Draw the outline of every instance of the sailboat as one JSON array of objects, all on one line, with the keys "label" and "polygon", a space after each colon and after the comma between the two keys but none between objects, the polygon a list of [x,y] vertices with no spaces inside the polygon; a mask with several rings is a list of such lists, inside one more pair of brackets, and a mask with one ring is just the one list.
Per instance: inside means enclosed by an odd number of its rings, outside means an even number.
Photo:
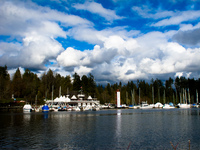
[{"label": "sailboat", "polygon": [[[183,101],[184,101],[184,103],[180,103],[178,104],[179,108],[191,108],[191,105],[190,104],[187,104],[187,94],[186,94],[186,89],[185,90],[183,89]],[[184,100],[184,99],[186,99]],[[188,92],[189,93],[189,92]],[[189,95],[189,94],[188,95]]]},{"label": "sailboat", "polygon": [[161,104],[160,101],[160,89],[158,87],[158,99],[159,101],[155,104],[155,108],[162,108],[163,106],[162,102]]},{"label": "sailboat", "polygon": [[36,94],[35,103],[35,109],[34,107],[35,112],[39,112],[39,108],[37,106],[37,96]]},{"label": "sailboat", "polygon": [[175,108],[173,105],[173,103],[168,103],[170,104],[165,103],[165,89],[164,91],[164,95],[163,96],[164,102],[163,109],[171,109]]}]

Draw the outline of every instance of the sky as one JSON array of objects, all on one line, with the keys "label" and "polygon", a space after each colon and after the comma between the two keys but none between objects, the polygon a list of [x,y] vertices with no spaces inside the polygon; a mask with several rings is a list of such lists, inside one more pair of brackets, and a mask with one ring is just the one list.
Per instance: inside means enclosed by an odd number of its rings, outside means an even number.
[{"label": "sky", "polygon": [[18,67],[22,71],[27,68],[39,76],[50,69],[64,76],[68,75],[72,76],[75,72],[81,76],[91,73],[95,78],[96,83],[100,84],[115,83],[119,82],[126,83],[129,81],[159,79],[166,80],[170,77],[174,78],[183,76],[187,78],[200,78],[200,0],[165,0],[163,1],[153,0],[54,0],[0,0],[0,66],[7,65],[9,74],[13,74]]}]

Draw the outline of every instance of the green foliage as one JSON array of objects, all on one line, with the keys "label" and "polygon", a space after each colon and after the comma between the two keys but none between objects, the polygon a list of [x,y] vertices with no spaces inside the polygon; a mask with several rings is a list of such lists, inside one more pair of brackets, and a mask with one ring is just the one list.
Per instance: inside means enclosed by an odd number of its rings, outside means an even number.
[{"label": "green foliage", "polygon": [[4,99],[8,99],[11,92],[10,81],[10,77],[7,71],[7,66],[3,67],[0,66],[0,101]]},{"label": "green foliage", "polygon": [[170,78],[163,83],[161,80],[157,79],[156,80],[152,79],[149,83],[143,80],[137,80],[136,82],[130,81],[126,84],[122,85],[121,82],[113,84],[108,83],[104,88],[102,85],[96,85],[95,79],[92,74],[84,75],[81,77],[76,73],[72,76],[73,80],[69,75],[64,77],[59,74],[54,73],[50,68],[48,72],[43,74],[40,79],[39,77],[28,69],[27,68],[22,76],[19,67],[16,71],[11,81],[10,76],[7,71],[7,67],[0,67],[0,103],[14,101],[11,99],[11,95],[14,94],[14,98],[24,100],[27,102],[34,104],[36,101],[36,94],[37,96],[37,104],[43,104],[45,99],[52,99],[52,92],[53,94],[53,98],[59,97],[59,89],[61,89],[61,95],[65,95],[67,94],[71,95],[80,93],[81,89],[86,96],[92,95],[91,96],[100,100],[100,103],[116,103],[116,91],[120,89],[121,95],[121,104],[125,104],[129,105],[133,103],[133,99],[135,104],[139,104],[139,97],[141,102],[146,101],[151,104],[154,100],[154,103],[159,102],[163,103],[165,101],[166,103],[170,102],[174,102],[178,103],[183,90],[184,89],[190,93],[191,100],[192,104],[196,102],[196,91],[200,91],[200,79],[197,80],[193,79],[187,79],[184,77],[176,78],[175,81],[171,78]]}]

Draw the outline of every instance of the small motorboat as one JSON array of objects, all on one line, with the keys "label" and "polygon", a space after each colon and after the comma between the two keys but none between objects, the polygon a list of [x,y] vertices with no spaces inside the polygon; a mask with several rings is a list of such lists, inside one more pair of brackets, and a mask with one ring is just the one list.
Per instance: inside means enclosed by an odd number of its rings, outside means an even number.
[{"label": "small motorboat", "polygon": [[25,104],[23,108],[23,111],[26,112],[31,112],[33,108],[32,107],[30,104]]},{"label": "small motorboat", "polygon": [[163,107],[163,109],[173,109],[176,108],[172,105],[168,104],[164,104]]},{"label": "small motorboat", "polygon": [[47,104],[45,104],[42,108],[43,113],[44,112],[48,112],[49,110],[49,108]]}]

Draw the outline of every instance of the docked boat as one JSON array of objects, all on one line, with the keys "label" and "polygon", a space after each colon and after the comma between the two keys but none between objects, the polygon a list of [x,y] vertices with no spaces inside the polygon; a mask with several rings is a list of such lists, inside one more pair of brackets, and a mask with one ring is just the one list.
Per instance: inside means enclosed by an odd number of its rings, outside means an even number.
[{"label": "docked boat", "polygon": [[173,106],[168,104],[164,104],[163,109],[172,109],[176,107]]},{"label": "docked boat", "polygon": [[143,102],[140,108],[141,109],[151,109],[155,106],[154,105],[150,105],[146,103],[148,102]]},{"label": "docked boat", "polygon": [[42,108],[43,113],[44,112],[48,112],[49,110],[49,108],[47,104],[45,104]]},{"label": "docked boat", "polygon": [[191,108],[191,105],[186,103],[187,104],[180,104],[179,102],[178,107],[181,108]]},{"label": "docked boat", "polygon": [[35,112],[39,112],[40,110],[40,109],[36,107],[34,108]]},{"label": "docked boat", "polygon": [[33,108],[32,107],[30,104],[25,104],[23,107],[23,111],[26,112],[31,112]]},{"label": "docked boat", "polygon": [[78,107],[73,107],[72,110],[75,111],[80,111],[80,108]]},{"label": "docked boat", "polygon": [[155,105],[155,108],[163,108],[163,104],[159,102],[158,101]]}]

